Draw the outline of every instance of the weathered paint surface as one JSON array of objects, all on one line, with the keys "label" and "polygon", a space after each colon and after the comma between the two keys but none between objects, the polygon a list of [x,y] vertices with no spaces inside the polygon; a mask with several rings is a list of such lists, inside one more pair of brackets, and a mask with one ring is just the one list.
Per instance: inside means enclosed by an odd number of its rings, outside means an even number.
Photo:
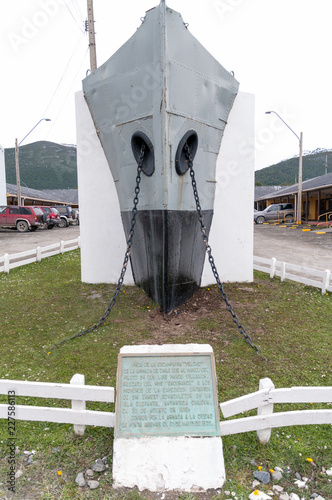
[{"label": "weathered paint surface", "polygon": [[[148,11],[141,26],[131,38],[104,64],[83,81],[84,94],[116,185],[125,231],[128,237],[130,213],[132,209],[137,165],[137,137],[144,138],[149,157],[146,161],[150,165],[153,157],[153,169],[143,169],[138,206],[138,220],[132,254],[132,265],[135,281],[157,302],[161,304],[165,312],[170,311],[185,301],[199,285],[206,250],[201,243],[201,237],[189,171],[179,168],[179,158],[185,162],[183,151],[184,137],[193,138],[192,147],[195,151],[194,166],[201,207],[207,215],[206,227],[208,232],[211,223],[216,184],[215,179],[216,161],[227,119],[238,90],[238,84],[231,74],[220,65],[190,33],[184,24],[181,15],[162,3],[158,6]],[[156,231],[152,230],[154,224],[144,222],[151,220],[157,221]],[[179,261],[179,253],[187,254],[188,258]],[[180,227],[175,227],[173,222],[178,217]]]}]

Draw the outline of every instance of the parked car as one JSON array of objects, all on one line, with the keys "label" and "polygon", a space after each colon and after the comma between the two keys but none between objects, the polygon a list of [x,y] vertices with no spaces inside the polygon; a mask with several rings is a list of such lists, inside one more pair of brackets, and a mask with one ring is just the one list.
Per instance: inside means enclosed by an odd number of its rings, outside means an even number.
[{"label": "parked car", "polygon": [[54,207],[48,206],[42,206],[38,207],[43,211],[43,221],[46,228],[51,229],[55,227],[53,226],[60,226],[61,222],[60,214],[58,210]]},{"label": "parked car", "polygon": [[77,221],[77,225],[79,225],[79,210],[78,208],[74,208],[72,211],[73,219]]},{"label": "parked car", "polygon": [[66,227],[70,225],[68,224],[77,224],[77,220],[74,217],[73,210],[71,206],[58,205],[53,208],[55,208],[59,211],[61,220],[59,227]]},{"label": "parked car", "polygon": [[32,206],[21,206],[14,205],[10,206],[0,206],[0,227],[11,227],[15,228],[20,232],[25,232],[29,230],[33,231],[40,227],[43,223],[43,214],[42,210],[38,207]]},{"label": "parked car", "polygon": [[295,213],[294,212],[294,205],[290,203],[281,203],[279,204],[274,204],[270,205],[262,211],[254,212],[254,221],[258,224],[262,224],[267,221],[274,221],[293,222]]}]

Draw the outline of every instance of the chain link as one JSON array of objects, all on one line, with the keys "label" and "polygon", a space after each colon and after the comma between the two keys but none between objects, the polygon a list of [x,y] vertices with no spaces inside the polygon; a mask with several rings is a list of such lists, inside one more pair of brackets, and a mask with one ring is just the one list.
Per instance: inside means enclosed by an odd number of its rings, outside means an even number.
[{"label": "chain link", "polygon": [[97,323],[96,323],[87,329],[70,337],[66,338],[48,348],[51,349],[73,339],[80,337],[97,329],[102,325],[111,312],[112,309],[120,292],[124,279],[130,257],[131,249],[136,221],[137,207],[139,201],[138,196],[140,191],[141,173],[144,159],[145,145],[146,144],[142,143],[140,154],[138,161],[135,191],[135,196],[133,200],[134,205],[132,211],[131,225],[127,241],[127,247],[119,279],[112,299],[103,316],[101,316]]},{"label": "chain link", "polygon": [[[260,354],[260,350],[252,341],[251,337],[246,333],[245,329],[240,322],[238,316],[234,312],[232,305],[231,305],[225,292],[217,270],[209,243],[201,207],[193,167],[193,161],[190,148],[187,142],[184,147],[191,179],[196,207],[197,212],[200,223],[203,240],[205,244],[209,262],[215,279],[222,298],[226,305],[227,311],[231,314],[233,322],[236,324],[239,332],[243,336],[245,340],[252,348],[256,350],[257,354]],[[265,360],[267,359],[263,356]]]}]

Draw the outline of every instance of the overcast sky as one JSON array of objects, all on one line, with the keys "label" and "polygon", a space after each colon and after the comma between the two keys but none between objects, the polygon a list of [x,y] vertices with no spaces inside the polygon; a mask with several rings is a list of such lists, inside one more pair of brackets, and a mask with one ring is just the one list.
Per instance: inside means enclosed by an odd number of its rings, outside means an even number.
[{"label": "overcast sky", "polygon": [[[298,154],[298,139],[274,115],[264,115],[267,110],[276,110],[298,135],[303,131],[304,149],[332,148],[332,66],[330,57],[332,44],[332,0],[168,0],[167,5],[181,13],[191,32],[227,70],[233,71],[242,91],[254,94],[256,105],[256,170]],[[5,148],[14,147],[15,137],[20,142],[42,117],[51,118],[51,122],[41,122],[22,144],[42,140],[71,144],[76,144],[74,93],[78,91],[89,67],[88,38],[84,31],[84,22],[87,17],[87,0],[0,0],[2,18],[1,41],[1,110],[0,143]],[[94,10],[98,67],[104,62],[135,32],[147,10],[157,5],[158,0],[94,0]]]}]

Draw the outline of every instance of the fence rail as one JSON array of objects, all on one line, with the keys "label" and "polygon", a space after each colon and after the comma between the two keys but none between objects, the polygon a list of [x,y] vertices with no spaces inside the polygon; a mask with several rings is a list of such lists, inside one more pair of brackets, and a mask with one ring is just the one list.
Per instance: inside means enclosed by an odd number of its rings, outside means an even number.
[{"label": "fence rail", "polygon": [[259,390],[253,393],[220,404],[220,408],[225,418],[247,411],[257,408],[257,416],[246,417],[228,421],[222,421],[220,424],[222,436],[251,431],[256,431],[259,439],[261,443],[267,443],[270,438],[272,428],[281,427],[286,427],[295,425],[326,424],[332,424],[332,410],[326,410],[322,409],[291,411],[273,413],[274,404],[279,403],[332,403],[332,387],[294,387],[287,389],[275,389],[273,382],[268,378],[260,379]]},{"label": "fence rail", "polygon": [[[10,395],[11,399],[21,396],[28,396],[42,398],[64,399],[71,400],[71,408],[52,408],[50,407],[15,405],[15,420],[39,421],[74,424],[74,430],[76,434],[83,435],[85,431],[85,426],[90,425],[110,427],[114,427],[115,418],[115,414],[112,412],[86,410],[86,401],[93,401],[114,403],[114,387],[105,387],[85,385],[84,375],[76,374],[72,378],[69,384],[62,384],[7,380],[0,380],[0,394]],[[0,404],[0,418],[7,418],[8,414],[8,404]]]},{"label": "fence rail", "polygon": [[332,292],[331,270],[322,271],[280,261],[275,258],[268,259],[266,258],[254,256],[253,269],[264,272],[269,274],[272,279],[275,276],[279,276],[283,282],[286,279],[292,280],[310,286],[316,287],[322,289],[322,294],[326,294],[327,291]]},{"label": "fence rail", "polygon": [[0,272],[9,273],[10,269],[36,262],[40,262],[44,258],[60,254],[80,248],[80,235],[78,238],[66,241],[62,240],[56,243],[42,247],[39,246],[34,249],[12,254],[7,253],[0,257]]},{"label": "fence rail", "polygon": [[[332,410],[319,409],[292,411],[273,413],[274,404],[281,403],[332,403],[332,387],[294,387],[287,389],[275,389],[274,385],[269,378],[260,379],[259,390],[253,393],[220,404],[220,408],[225,418],[257,408],[257,416],[253,416],[220,422],[221,436],[252,431],[256,431],[260,442],[265,443],[269,441],[272,428],[297,425],[322,424],[332,424]],[[115,412],[110,412],[86,410],[86,401],[93,401],[114,403],[114,387],[106,387],[85,385],[84,375],[75,374],[69,384],[62,384],[8,380],[0,380],[0,394],[6,395],[25,396],[71,400],[71,408],[59,408],[23,405],[15,405],[15,420],[40,421],[73,424],[75,433],[80,435],[84,434],[86,425],[114,427],[115,421]],[[0,404],[0,418],[8,418],[8,404]],[[9,401],[14,396],[8,396]]]},{"label": "fence rail", "polygon": [[[330,270],[321,271],[279,261],[274,258],[269,259],[261,257],[254,256],[253,261],[253,269],[264,272],[269,274],[271,278],[278,275],[282,281],[288,279],[321,289],[324,295],[327,291],[332,292],[332,274]],[[70,251],[80,248],[80,235],[76,239],[65,241],[61,240],[60,242],[46,246],[22,252],[11,254],[7,253],[0,258],[0,272],[9,273],[10,269],[35,262],[39,262],[44,258]]]}]

